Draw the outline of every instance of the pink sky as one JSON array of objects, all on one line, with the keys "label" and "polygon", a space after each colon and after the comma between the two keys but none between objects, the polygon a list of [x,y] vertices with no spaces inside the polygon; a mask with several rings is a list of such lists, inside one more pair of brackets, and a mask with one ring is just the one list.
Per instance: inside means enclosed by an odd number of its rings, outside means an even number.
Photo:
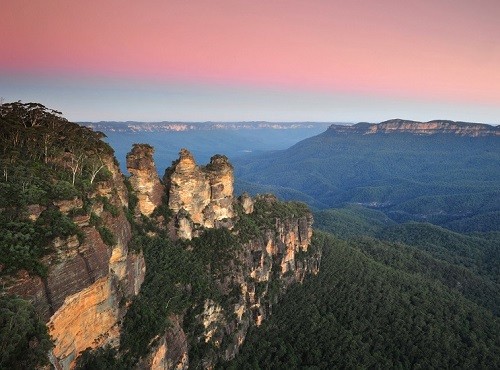
[{"label": "pink sky", "polygon": [[357,93],[420,99],[428,99],[498,105],[500,100],[500,0],[422,0],[418,1],[300,0],[152,0],[148,1],[100,0],[73,1],[63,0],[7,0],[2,3],[0,18],[0,74],[18,75],[123,77],[154,81],[196,82],[255,87],[276,87],[293,91],[300,90]]}]

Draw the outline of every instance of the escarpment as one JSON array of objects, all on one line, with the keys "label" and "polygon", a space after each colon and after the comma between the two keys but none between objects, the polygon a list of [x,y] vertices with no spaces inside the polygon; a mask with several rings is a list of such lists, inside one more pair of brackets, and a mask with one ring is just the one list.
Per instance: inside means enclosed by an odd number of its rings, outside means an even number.
[{"label": "escarpment", "polygon": [[[80,198],[57,203],[56,207],[64,213],[73,214],[72,219],[78,225],[80,237],[73,235],[66,238],[53,239],[52,246],[55,252],[45,257],[44,261],[49,268],[45,277],[35,276],[22,272],[13,280],[9,279],[7,292],[30,299],[41,316],[46,322],[55,345],[51,356],[54,367],[66,369],[72,368],[78,355],[87,348],[94,348],[107,344],[113,344],[119,340],[119,324],[127,308],[119,302],[125,302],[138,293],[144,277],[145,269],[144,260],[141,253],[129,253],[128,246],[131,236],[131,229],[122,208],[123,204],[116,189],[124,189],[123,180],[118,183],[113,180],[99,184],[97,191],[84,201],[90,215],[84,214],[83,203]],[[118,173],[118,166],[114,165],[110,168],[112,173]],[[111,242],[102,236],[103,229],[112,240]]]},{"label": "escarpment", "polygon": [[[40,319],[45,322],[54,344],[49,357],[54,367],[60,369],[72,368],[78,355],[87,348],[96,348],[104,344],[116,345],[120,335],[120,323],[126,311],[126,304],[139,290],[144,278],[145,266],[142,253],[133,253],[128,250],[133,231],[126,215],[129,194],[111,148],[101,140],[103,135],[69,122],[39,104],[12,103],[1,105],[1,118],[9,122],[9,126],[1,125],[2,140],[7,140],[12,151],[2,150],[1,161],[9,160],[10,166],[5,168],[0,197],[0,214],[2,254],[0,264],[0,281],[4,287],[3,296],[15,295],[29,300],[36,310]],[[22,120],[26,117],[39,118],[36,125]],[[32,339],[30,346],[36,347],[38,339]]]},{"label": "escarpment", "polygon": [[399,119],[393,119],[376,124],[363,122],[351,126],[337,125],[331,125],[328,130],[329,132],[342,133],[353,133],[366,135],[377,134],[404,133],[419,135],[452,134],[459,136],[473,137],[496,136],[500,136],[500,126],[494,126],[480,123],[458,122],[447,120],[435,120],[427,122],[422,122]]},{"label": "escarpment", "polygon": [[[172,266],[163,270],[164,286],[170,286],[162,299],[157,301],[159,287],[149,279],[155,280],[158,272],[148,270],[147,282],[130,309],[131,314],[125,317],[122,350],[140,357],[136,366],[140,368],[211,368],[220,362],[233,358],[244,341],[249,327],[261,324],[272,312],[272,308],[290,285],[303,280],[306,275],[318,273],[321,252],[312,242],[312,215],[306,206],[300,203],[285,203],[270,195],[262,195],[253,199],[246,193],[236,199],[233,193],[233,168],[226,157],[218,155],[212,157],[210,163],[204,167],[197,165],[191,153],[183,148],[177,160],[166,170],[163,180],[166,191],[165,201],[170,213],[170,217],[158,225],[153,212],[152,219],[156,227],[149,241],[153,247],[145,258],[154,258],[152,263]],[[160,325],[150,328],[147,338],[134,334],[142,328],[143,323],[139,312],[142,305],[153,306],[158,305],[162,317],[166,317],[170,325],[164,328]],[[176,239],[167,242],[163,238],[170,232],[172,224]]]},{"label": "escarpment", "polygon": [[[244,341],[249,327],[262,323],[272,312],[272,308],[290,285],[318,272],[321,252],[312,241],[312,214],[302,203],[283,203],[270,194],[251,198],[247,193],[237,198],[233,193],[234,173],[228,158],[222,155],[214,155],[206,166],[198,166],[190,152],[182,148],[179,158],[165,172],[163,182],[159,179],[153,159],[153,147],[136,143],[127,157],[128,181],[121,173],[111,148],[101,140],[102,135],[69,122],[47,110],[47,130],[38,135],[39,126],[31,126],[16,116],[17,110],[2,106],[2,117],[13,115],[18,136],[12,136],[12,127],[0,136],[7,140],[25,137],[15,149],[26,154],[27,160],[14,159],[6,150],[2,155],[23,170],[5,169],[0,198],[1,242],[7,246],[0,262],[0,280],[6,293],[30,300],[55,343],[48,356],[56,369],[72,369],[78,364],[86,367],[101,356],[114,359],[116,367],[156,369],[210,368],[235,356]],[[32,138],[50,134],[48,127],[56,127],[67,136],[50,136],[53,146],[38,145]],[[46,109],[17,103],[15,109]],[[24,247],[32,254],[20,254]],[[29,182],[24,176],[31,172]]]},{"label": "escarpment", "polygon": [[[312,214],[306,206],[300,203],[285,203],[270,195],[262,195],[252,199],[247,193],[235,199],[233,192],[233,168],[226,157],[215,155],[206,167],[199,167],[188,150],[182,149],[179,157],[165,173],[164,180],[167,196],[166,201],[171,214],[167,223],[175,225],[176,235],[180,240],[155,252],[155,263],[159,252],[166,247],[175,252],[177,242],[183,246],[177,253],[186,254],[192,259],[190,263],[179,259],[173,269],[165,272],[173,274],[169,283],[177,287],[166,299],[168,305],[175,305],[181,295],[187,297],[181,308],[164,310],[164,314],[172,325],[163,332],[158,332],[149,339],[143,339],[145,347],[154,338],[155,345],[147,347],[148,355],[142,357],[136,365],[141,368],[211,368],[220,362],[232,359],[238,351],[250,326],[259,325],[271,314],[272,308],[290,285],[302,281],[307,274],[316,274],[319,270],[321,252],[312,242]],[[151,305],[155,298],[147,297],[150,286],[148,282],[139,296],[137,306],[143,298]],[[125,318],[125,327],[136,327],[141,320],[131,316]],[[189,270],[196,274],[183,283],[180,276]],[[124,343],[135,342],[136,338],[130,333]],[[155,237],[161,235],[160,224]],[[172,258],[165,258],[166,264]]]}]

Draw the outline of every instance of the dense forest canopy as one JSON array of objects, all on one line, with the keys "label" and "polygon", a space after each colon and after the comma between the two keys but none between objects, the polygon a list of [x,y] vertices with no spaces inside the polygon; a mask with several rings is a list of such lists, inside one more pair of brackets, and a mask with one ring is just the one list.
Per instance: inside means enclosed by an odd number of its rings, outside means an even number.
[{"label": "dense forest canopy", "polygon": [[[497,369],[500,365],[500,320],[487,308],[470,300],[457,289],[446,284],[447,270],[453,266],[440,264],[429,255],[421,254],[409,247],[388,244],[372,239],[346,241],[316,231],[317,242],[322,244],[324,253],[320,273],[303,284],[293,287],[275,309],[270,320],[250,333],[239,356],[233,361],[220,367],[231,369],[274,369],[391,368],[474,368]],[[488,308],[496,309],[496,305],[487,304]],[[498,286],[495,294],[498,302]]]},{"label": "dense forest canopy", "polygon": [[469,137],[448,133],[425,135],[397,132],[366,135],[355,133],[339,133],[328,130],[321,134],[302,141],[285,150],[237,159],[234,163],[237,177],[237,187],[251,192],[272,191],[286,199],[300,199],[319,209],[336,208],[349,204],[358,204],[381,211],[394,221],[401,222],[412,220],[434,223],[460,232],[481,231],[500,231],[500,136]]},{"label": "dense forest canopy", "polygon": [[[500,368],[500,259],[498,138],[487,138],[481,148],[469,138],[438,137],[430,144],[419,139],[412,142],[407,136],[359,138],[351,142],[324,134],[301,143],[287,151],[260,158],[260,164],[243,160],[238,171],[247,171],[245,186],[296,196],[323,209],[316,211],[313,243],[307,254],[323,253],[320,273],[291,288],[274,307],[270,319],[248,333],[244,346],[234,361],[217,363],[217,368],[300,368],[319,369],[342,368]],[[119,208],[94,192],[99,183],[109,181],[113,149],[103,141],[103,134],[67,121],[60,113],[37,103],[12,102],[0,105],[0,278],[12,278],[22,270],[45,279],[48,269],[44,260],[54,252],[54,238],[84,237],[73,218],[84,213],[107,245],[113,246],[117,239],[92,210],[97,202],[115,218]],[[119,346],[84,351],[76,365],[82,369],[131,369],[146,356],[161,334],[172,325],[172,315],[184,315],[183,329],[189,338],[189,362],[193,368],[202,367],[205,358],[221,358],[215,353],[231,344],[224,341],[219,349],[199,339],[202,328],[196,320],[206,299],[214,300],[227,310],[236,302],[240,286],[236,284],[223,294],[216,287],[221,280],[230,281],[241,267],[234,263],[234,257],[244,253],[244,244],[261,232],[276,232],[276,220],[305,216],[310,210],[302,203],[269,202],[257,197],[253,214],[245,214],[238,205],[235,229],[206,230],[190,242],[169,239],[167,229],[156,220],[169,221],[173,215],[164,203],[149,218],[133,213],[138,200],[127,180],[129,199],[124,211],[133,231],[129,249],[144,255],[147,267],[141,292],[130,301],[123,320]],[[53,345],[31,302],[0,292],[0,368],[29,368],[47,364],[47,352]],[[83,207],[72,213],[62,213],[54,203],[80,199]],[[264,298],[272,303],[283,289],[279,283],[271,284]],[[436,154],[456,151],[456,144],[469,158],[440,157]],[[403,153],[397,144],[408,143],[408,152]],[[421,156],[417,168],[410,164]],[[320,142],[322,150],[313,149]]]}]

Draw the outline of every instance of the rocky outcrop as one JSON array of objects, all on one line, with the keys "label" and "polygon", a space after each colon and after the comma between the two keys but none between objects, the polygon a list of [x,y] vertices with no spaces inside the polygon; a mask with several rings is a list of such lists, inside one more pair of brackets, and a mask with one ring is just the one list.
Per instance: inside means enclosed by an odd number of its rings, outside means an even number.
[{"label": "rocky outcrop", "polygon": [[138,209],[140,213],[147,216],[151,215],[155,208],[161,204],[164,191],[163,185],[161,184],[158,176],[153,158],[154,149],[150,146],[146,144],[134,144],[132,151],[127,154],[127,169],[131,175],[130,182],[138,198]]},{"label": "rocky outcrop", "polygon": [[[201,167],[197,165],[192,154],[186,149],[181,149],[179,159],[169,168],[165,171],[164,182],[166,186],[168,195],[168,207],[177,215],[182,209],[182,217],[178,218],[178,237],[190,239],[192,235],[192,229],[197,225],[210,228],[223,226],[231,227],[231,220],[234,216],[233,203],[233,185],[234,181],[233,168],[226,156],[214,155],[207,166]],[[188,220],[192,222],[189,231]]]},{"label": "rocky outcrop", "polygon": [[435,120],[427,122],[421,122],[398,119],[394,119],[375,124],[362,122],[351,126],[341,125],[331,125],[327,131],[338,133],[354,133],[366,135],[371,134],[408,133],[419,135],[450,134],[454,134],[460,136],[476,137],[491,136],[500,136],[500,126],[494,126],[478,123],[458,122],[446,120]]},{"label": "rocky outcrop", "polygon": [[[272,312],[272,308],[290,285],[302,281],[309,274],[317,274],[322,251],[312,244],[312,215],[306,206],[298,204],[288,204],[278,201],[274,195],[263,195],[253,199],[246,194],[238,199],[240,212],[235,216],[233,233],[245,240],[242,234],[245,228],[242,223],[259,225],[238,248],[238,252],[231,261],[226,261],[225,273],[217,279],[214,285],[222,298],[206,300],[194,303],[193,312],[200,312],[193,318],[189,319],[190,327],[185,325],[175,338],[170,335],[171,327],[162,337],[145,362],[155,369],[158,363],[166,369],[183,368],[188,363],[193,366],[210,369],[220,360],[230,360],[236,355],[244,341],[249,328],[254,325],[259,326]],[[213,349],[202,354],[202,358],[195,359],[189,358],[189,351],[178,350],[185,347],[179,344],[179,338],[190,337],[190,341]],[[183,315],[175,315],[175,322],[185,322]],[[178,212],[184,219],[186,212],[182,207]]]},{"label": "rocky outcrop", "polygon": [[[127,194],[122,175],[112,157],[104,160],[111,175],[109,179],[96,184],[94,193],[89,194],[91,204],[87,206],[87,212],[91,212],[100,219],[100,227],[105,227],[114,237],[116,243],[112,246],[105,244],[95,224],[91,224],[89,214],[83,214],[83,202],[81,198],[54,202],[55,206],[64,214],[68,214],[79,227],[83,237],[71,236],[65,239],[57,238],[53,241],[54,253],[45,257],[44,262],[49,267],[47,276],[43,278],[20,272],[15,279],[3,282],[9,293],[18,295],[31,300],[40,316],[46,321],[55,346],[50,357],[56,369],[71,369],[80,352],[88,348],[94,348],[106,344],[116,345],[119,339],[120,322],[126,311],[125,303],[134,295],[138,293],[144,278],[145,266],[142,254],[129,252],[128,247],[131,237],[131,227],[125,216],[122,206],[127,205]],[[38,207],[32,207],[28,210],[38,217],[45,209]],[[107,208],[114,209],[113,214]]]},{"label": "rocky outcrop", "polygon": [[[55,345],[50,355],[53,366],[59,369],[71,369],[82,351],[109,345],[119,348],[121,326],[132,298],[138,294],[145,277],[145,262],[142,254],[129,252],[133,229],[128,220],[136,220],[135,229],[143,230],[138,239],[166,238],[174,229],[176,238],[184,239],[174,246],[190,253],[203,246],[198,243],[209,229],[216,228],[226,238],[221,244],[231,241],[230,254],[218,261],[218,249],[205,251],[209,259],[196,266],[210,282],[211,293],[189,303],[189,308],[168,313],[168,328],[149,342],[149,355],[138,359],[134,366],[138,369],[160,369],[213,368],[218,361],[233,359],[243,343],[249,328],[262,323],[272,312],[272,308],[290,285],[303,280],[306,275],[317,273],[321,254],[312,244],[312,215],[305,205],[279,202],[274,196],[269,195],[252,198],[246,193],[236,200],[233,193],[233,168],[225,156],[215,155],[205,167],[198,166],[189,150],[181,150],[180,157],[164,174],[168,199],[162,198],[165,189],[158,179],[152,155],[154,150],[146,145],[135,145],[127,159],[132,187],[138,198],[137,210],[146,217],[132,217],[126,214],[129,196],[121,173],[112,157],[102,158],[110,174],[95,183],[90,192],[83,197],[53,202],[45,207],[34,205],[28,208],[28,218],[36,220],[52,207],[71,218],[80,233],[52,240],[54,252],[44,257],[49,272],[43,277],[31,276],[23,271],[11,280],[1,280],[8,292],[30,299],[47,325]],[[191,292],[199,288],[184,280],[175,284],[182,296],[190,297]],[[204,348],[194,355],[193,347]],[[187,259],[201,258],[195,253]],[[157,207],[160,215],[152,214]],[[213,248],[219,248],[217,239]]]},{"label": "rocky outcrop", "polygon": [[175,315],[171,315],[169,318],[170,325],[165,334],[160,338],[158,343],[152,351],[149,357],[139,362],[137,366],[138,369],[164,370],[168,369],[183,370],[188,369],[189,365],[188,346],[188,339],[182,327],[182,323],[179,316]]},{"label": "rocky outcrop", "polygon": [[254,202],[248,193],[244,192],[238,199],[240,206],[241,204],[242,209],[245,214],[249,214],[253,213],[254,207]]}]

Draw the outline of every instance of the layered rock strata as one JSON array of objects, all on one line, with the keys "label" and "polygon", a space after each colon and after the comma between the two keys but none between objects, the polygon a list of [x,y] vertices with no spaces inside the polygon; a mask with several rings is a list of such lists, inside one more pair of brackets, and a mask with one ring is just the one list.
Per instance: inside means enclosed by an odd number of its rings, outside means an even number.
[{"label": "layered rock strata", "polygon": [[[127,206],[127,194],[122,175],[113,158],[105,158],[104,162],[111,173],[111,178],[96,185],[96,191],[89,196],[95,200],[89,210],[101,219],[102,226],[107,228],[114,236],[116,243],[112,246],[106,245],[96,227],[90,224],[88,216],[74,215],[72,220],[79,225],[84,237],[81,241],[75,235],[64,239],[57,238],[52,242],[55,253],[46,257],[44,262],[49,268],[46,277],[31,276],[24,272],[19,273],[15,280],[4,282],[8,292],[31,300],[41,317],[47,324],[55,346],[50,356],[53,366],[58,369],[72,369],[78,354],[88,348],[95,348],[105,344],[115,345],[119,339],[119,324],[126,311],[126,307],[119,302],[125,302],[138,292],[143,281],[145,272],[145,264],[142,254],[129,253],[128,246],[131,236],[131,228],[121,207]],[[82,199],[76,198],[72,200],[56,202],[55,206],[63,213],[68,214],[83,207]],[[118,211],[113,215],[103,207],[103,203],[98,199],[104,199]],[[38,217],[40,210],[36,207],[27,207],[36,211],[33,217]]]},{"label": "layered rock strata", "polygon": [[200,226],[209,228],[225,226],[231,228],[231,220],[234,216],[233,203],[233,189],[234,179],[233,168],[226,157],[221,155],[214,155],[207,166],[201,167],[197,165],[192,154],[186,149],[181,149],[179,159],[173,163],[171,167],[166,170],[163,180],[166,186],[168,195],[168,206],[177,216],[178,237],[189,239],[193,236],[193,228]]},{"label": "layered rock strata", "polygon": [[[149,218],[152,222],[165,230],[174,224],[175,238],[187,239],[181,243],[188,251],[193,249],[192,238],[203,235],[204,231],[211,228],[228,228],[234,237],[233,255],[224,264],[222,273],[214,279],[216,296],[191,303],[189,320],[185,317],[186,312],[168,315],[169,327],[151,343],[150,354],[133,365],[138,369],[185,369],[189,366],[211,368],[219,361],[233,358],[243,343],[249,328],[253,325],[260,325],[271,313],[280,296],[291,284],[302,281],[306,275],[318,273],[321,252],[311,245],[312,229],[312,215],[305,207],[287,207],[273,196],[260,196],[253,200],[247,193],[236,199],[233,194],[233,168],[225,156],[214,155],[208,165],[201,167],[196,164],[192,155],[185,149],[181,150],[180,157],[165,173],[164,181],[169,203],[162,204],[164,188],[158,178],[153,158],[153,149],[146,145],[135,145],[127,159],[132,186],[139,200],[136,208],[143,216],[150,217],[156,207],[168,205],[172,216],[167,226],[169,216]],[[108,179],[98,182],[86,197],[55,202],[49,207],[56,207],[76,223],[84,237],[71,236],[65,239],[57,238],[53,241],[54,253],[46,257],[44,262],[50,268],[44,279],[21,272],[14,280],[2,281],[9,292],[32,300],[38,312],[47,324],[55,346],[49,358],[56,369],[72,369],[81,351],[109,345],[119,349],[121,324],[132,297],[138,294],[145,275],[146,266],[142,253],[131,253],[128,249],[132,236],[132,228],[125,214],[128,206],[128,191],[116,163],[112,157],[102,159],[111,174]],[[30,219],[36,220],[47,209],[33,204],[28,209]],[[201,354],[201,359],[192,358],[190,350],[197,343],[211,349]],[[113,246],[106,244],[101,232],[104,227],[114,236]],[[254,225],[250,234],[241,224]],[[183,289],[192,289],[188,283]],[[281,207],[282,212],[274,212]]]},{"label": "layered rock strata", "polygon": [[[184,326],[181,330],[177,329],[177,336],[173,337],[169,328],[143,364],[144,368],[158,368],[156,364],[163,364],[165,369],[186,369],[189,364],[209,369],[221,360],[229,360],[234,358],[244,341],[249,328],[254,325],[259,326],[272,312],[272,308],[291,284],[303,281],[306,275],[318,273],[321,255],[321,251],[312,245],[312,213],[303,209],[298,213],[291,212],[283,217],[277,217],[272,209],[284,205],[271,195],[259,196],[254,200],[246,194],[239,198],[237,206],[243,211],[235,220],[235,230],[238,229],[238,217],[245,217],[252,222],[258,222],[259,217],[269,217],[269,225],[251,235],[250,239],[242,244],[233,260],[227,262],[227,273],[218,280],[216,285],[218,290],[224,298],[222,301],[207,300],[196,303],[200,312],[195,319],[200,334],[191,340],[202,342],[214,349],[204,355],[201,361],[193,364],[189,356],[189,349],[180,338],[189,337],[189,329]],[[176,314],[174,322],[185,322],[185,316]],[[232,296],[228,303],[224,299]]]},{"label": "layered rock strata", "polygon": [[427,122],[420,122],[408,120],[394,119],[375,124],[369,123],[359,123],[351,126],[341,125],[331,125],[328,130],[339,133],[356,133],[365,135],[372,134],[407,133],[418,135],[453,134],[460,136],[476,137],[491,136],[500,136],[500,126],[493,126],[485,124],[476,123],[460,122],[445,120],[435,120]]},{"label": "layered rock strata", "polygon": [[127,169],[130,174],[130,182],[138,198],[138,209],[141,214],[148,216],[153,212],[155,208],[161,204],[164,192],[164,188],[159,179],[153,158],[154,150],[152,147],[146,144],[134,144],[133,148],[127,155]]}]

